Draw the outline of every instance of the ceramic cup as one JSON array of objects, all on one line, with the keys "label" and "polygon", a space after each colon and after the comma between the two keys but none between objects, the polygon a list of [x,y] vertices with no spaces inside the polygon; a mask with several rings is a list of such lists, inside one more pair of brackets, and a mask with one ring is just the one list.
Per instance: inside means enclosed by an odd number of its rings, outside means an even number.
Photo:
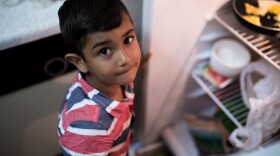
[{"label": "ceramic cup", "polygon": [[221,75],[224,76],[229,77],[233,77],[238,75],[246,65],[248,65],[251,59],[251,56],[249,51],[243,44],[238,41],[234,39],[227,38],[225,39],[221,39],[217,41],[213,44],[212,51],[210,58],[210,64],[211,68]]}]

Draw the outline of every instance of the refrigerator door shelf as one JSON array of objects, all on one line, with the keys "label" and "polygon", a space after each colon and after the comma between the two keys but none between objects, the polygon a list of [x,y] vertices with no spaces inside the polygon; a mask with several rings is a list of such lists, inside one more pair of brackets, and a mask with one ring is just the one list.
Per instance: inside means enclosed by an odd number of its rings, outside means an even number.
[{"label": "refrigerator door shelf", "polygon": [[[195,69],[192,73],[192,76],[196,82],[200,85],[211,98],[235,124],[236,126],[240,128],[244,126],[246,124],[246,120],[249,110],[243,102],[240,91],[238,78],[233,82],[224,88],[220,89],[211,84],[208,80],[205,79],[202,73],[202,69],[200,65],[199,67]],[[202,63],[200,64],[204,64],[206,63]]]}]

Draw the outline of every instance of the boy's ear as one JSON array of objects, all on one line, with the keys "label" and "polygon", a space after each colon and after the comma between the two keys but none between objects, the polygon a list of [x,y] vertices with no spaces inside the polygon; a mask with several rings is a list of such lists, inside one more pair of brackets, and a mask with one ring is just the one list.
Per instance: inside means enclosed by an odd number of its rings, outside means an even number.
[{"label": "boy's ear", "polygon": [[76,66],[79,70],[80,71],[84,73],[87,73],[88,71],[87,67],[84,61],[81,57],[76,54],[72,53],[69,53],[65,55],[65,60],[70,63]]}]

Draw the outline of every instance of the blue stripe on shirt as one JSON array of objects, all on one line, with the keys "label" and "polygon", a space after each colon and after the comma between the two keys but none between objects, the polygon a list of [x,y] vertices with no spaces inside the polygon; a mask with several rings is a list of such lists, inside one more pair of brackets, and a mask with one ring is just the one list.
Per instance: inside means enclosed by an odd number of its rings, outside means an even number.
[{"label": "blue stripe on shirt", "polygon": [[131,129],[130,125],[129,127],[124,130],[119,138],[114,141],[113,142],[113,146],[117,145],[126,141],[129,133]]},{"label": "blue stripe on shirt", "polygon": [[100,109],[98,122],[84,121],[76,121],[71,123],[70,126],[72,127],[86,129],[93,129],[104,130],[108,130],[110,127],[112,123],[113,119],[113,117],[106,111],[102,109]]},{"label": "blue stripe on shirt", "polygon": [[86,94],[82,91],[82,88],[78,87],[76,88],[71,92],[71,96],[69,100],[68,101],[68,106],[66,111],[70,110],[73,106],[74,105],[82,101],[83,100],[88,98]]},{"label": "blue stripe on shirt", "polygon": [[92,100],[94,101],[103,107],[105,107],[105,108],[110,105],[113,101],[113,100],[104,95],[100,93],[98,93],[98,94],[93,96]]}]

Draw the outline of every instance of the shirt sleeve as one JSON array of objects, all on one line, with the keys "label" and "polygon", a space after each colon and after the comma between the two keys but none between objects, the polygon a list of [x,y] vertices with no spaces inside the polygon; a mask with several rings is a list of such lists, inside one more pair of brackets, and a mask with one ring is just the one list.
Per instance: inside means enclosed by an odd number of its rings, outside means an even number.
[{"label": "shirt sleeve", "polygon": [[61,116],[61,124],[60,128],[63,132],[59,139],[60,144],[66,153],[68,153],[71,155],[88,155],[86,154],[93,155],[107,155],[109,150],[112,148],[114,138],[109,134],[108,129],[109,128],[103,127],[102,123],[99,123],[98,116],[100,108],[94,105],[86,105],[82,107],[76,109],[72,109],[66,113],[66,109],[67,105],[63,109]]},{"label": "shirt sleeve", "polygon": [[72,155],[80,155],[84,154],[84,155],[88,154],[101,156],[106,155],[108,155],[109,150],[112,148],[112,142],[113,142],[111,137],[104,135],[106,136],[98,136],[82,135],[75,133],[67,131],[66,131],[62,138],[60,140],[61,145],[62,145],[64,150],[68,153]]}]

